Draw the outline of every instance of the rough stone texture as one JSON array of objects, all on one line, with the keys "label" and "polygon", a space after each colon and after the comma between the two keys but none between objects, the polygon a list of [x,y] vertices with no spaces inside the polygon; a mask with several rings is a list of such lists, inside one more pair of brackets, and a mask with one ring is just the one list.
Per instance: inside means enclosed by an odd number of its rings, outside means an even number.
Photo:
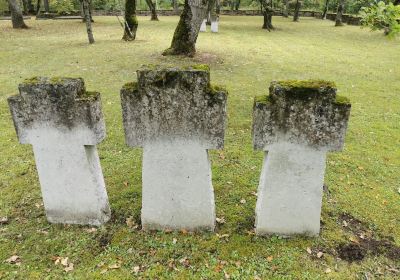
[{"label": "rough stone texture", "polygon": [[90,224],[98,225],[107,221],[110,216],[110,211],[101,168],[95,145],[105,137],[105,127],[101,109],[100,94],[86,92],[83,79],[34,77],[19,85],[19,95],[12,96],[8,100],[15,127],[20,143],[25,144],[32,144],[42,190],[43,199],[47,217],[50,222],[61,223]]},{"label": "rough stone texture", "polygon": [[281,234],[285,235],[304,234],[313,236],[319,234],[321,205],[326,153],[330,151],[340,150],[343,145],[351,105],[346,98],[336,96],[336,89],[332,83],[320,81],[287,81],[283,82],[272,82],[270,89],[270,95],[256,98],[253,111],[253,140],[254,148],[266,151],[259,185],[256,212],[256,233],[260,235],[269,234]]},{"label": "rough stone texture", "polygon": [[138,82],[125,85],[121,91],[121,98],[126,141],[129,146],[136,147],[144,147],[142,179],[143,177],[142,225],[144,229],[178,229],[197,230],[204,229],[213,230],[215,221],[214,198],[213,189],[211,181],[211,169],[207,149],[223,149],[226,114],[226,102],[227,94],[223,89],[210,85],[209,71],[207,66],[195,66],[187,69],[163,68],[152,67],[137,71]]},{"label": "rough stone texture", "polygon": [[259,98],[254,102],[253,117],[253,144],[255,149],[265,149],[270,145],[284,140],[293,143],[303,143],[311,146],[317,149],[333,150],[341,150],[343,144],[351,106],[346,99],[340,97],[336,100],[336,89],[333,84],[320,81],[308,81],[304,82],[290,81],[276,82],[271,83],[269,96]]}]

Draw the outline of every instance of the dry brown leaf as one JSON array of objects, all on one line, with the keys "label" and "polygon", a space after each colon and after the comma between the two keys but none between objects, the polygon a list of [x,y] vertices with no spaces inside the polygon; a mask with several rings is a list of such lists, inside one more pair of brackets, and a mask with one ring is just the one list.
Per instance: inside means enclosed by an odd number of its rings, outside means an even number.
[{"label": "dry brown leaf", "polygon": [[14,255],[12,256],[6,260],[7,263],[14,264],[19,264],[21,262],[21,258],[17,255]]},{"label": "dry brown leaf", "polygon": [[86,232],[88,233],[92,233],[97,232],[97,228],[92,227],[92,228],[85,229]]},{"label": "dry brown leaf", "polygon": [[310,249],[308,246],[306,250],[308,254],[312,254],[312,252],[311,247]]},{"label": "dry brown leaf", "polygon": [[100,271],[100,274],[105,274],[108,270],[109,269],[104,269]]},{"label": "dry brown leaf", "polygon": [[133,217],[131,216],[126,219],[126,223],[129,228],[132,228],[136,226],[134,225],[136,225]]},{"label": "dry brown leaf", "polygon": [[125,187],[128,187],[129,183],[126,181],[123,182],[123,183]]},{"label": "dry brown leaf", "polygon": [[69,272],[73,270],[74,268],[74,264],[73,263],[69,263],[67,267],[64,268],[65,273],[66,272]]},{"label": "dry brown leaf", "polygon": [[267,259],[268,262],[271,262],[273,260],[273,256],[268,256]]},{"label": "dry brown leaf", "polygon": [[332,272],[330,268],[326,268],[325,270],[325,274],[326,272],[327,274]]},{"label": "dry brown leaf", "polygon": [[216,221],[218,224],[225,224],[226,222],[225,218],[224,217],[218,218],[217,216]]},{"label": "dry brown leaf", "polygon": [[224,272],[224,278],[226,279],[230,279],[230,275],[225,271]]},{"label": "dry brown leaf", "polygon": [[246,202],[246,200],[245,199],[241,199],[240,202],[241,204],[245,204]]},{"label": "dry brown leaf", "polygon": [[317,253],[317,258],[321,258],[323,255],[323,251],[322,253],[321,251]]},{"label": "dry brown leaf", "polygon": [[140,270],[140,266],[135,266],[133,269],[134,273],[137,274],[138,274],[138,273]]},{"label": "dry brown leaf", "polygon": [[116,264],[109,265],[108,268],[111,269],[118,269],[122,266],[121,265],[116,263]]},{"label": "dry brown leaf", "polygon": [[183,234],[187,234],[189,232],[185,229],[182,229],[181,232]]},{"label": "dry brown leaf", "polygon": [[8,224],[8,222],[9,222],[7,217],[0,217],[0,225],[3,224]]}]

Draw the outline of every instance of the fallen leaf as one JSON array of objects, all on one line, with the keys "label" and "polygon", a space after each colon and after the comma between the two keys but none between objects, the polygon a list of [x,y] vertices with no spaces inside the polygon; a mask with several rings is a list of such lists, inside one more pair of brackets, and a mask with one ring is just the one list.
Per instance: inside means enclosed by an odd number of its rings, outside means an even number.
[{"label": "fallen leaf", "polygon": [[68,257],[64,258],[61,258],[61,264],[66,267],[67,265],[68,267]]},{"label": "fallen leaf", "polygon": [[129,187],[128,186],[129,183],[126,181],[123,182],[123,183],[125,187]]},{"label": "fallen leaf", "polygon": [[189,232],[185,229],[182,229],[181,232],[183,234],[187,234]]},{"label": "fallen leaf", "polygon": [[6,260],[7,263],[14,264],[19,264],[21,262],[21,258],[17,255],[14,255],[12,256]]},{"label": "fallen leaf", "polygon": [[227,234],[223,234],[219,235],[221,234],[216,234],[219,239],[227,238],[226,239],[231,235]]},{"label": "fallen leaf", "polygon": [[224,272],[224,278],[226,279],[230,279],[230,275],[225,271]]},{"label": "fallen leaf", "polygon": [[223,152],[221,152],[223,151],[219,152],[219,158],[223,160],[225,159],[225,156]]},{"label": "fallen leaf", "polygon": [[89,233],[93,233],[97,231],[97,228],[92,227],[92,228],[85,229],[86,232]]},{"label": "fallen leaf", "polygon": [[175,238],[173,238],[172,243],[175,244],[177,243],[177,239]]},{"label": "fallen leaf", "polygon": [[140,267],[139,266],[135,266],[133,269],[134,273],[136,274],[140,271]]},{"label": "fallen leaf", "polygon": [[105,262],[101,262],[95,266],[99,267],[97,268],[103,267],[105,264]]},{"label": "fallen leaf", "polygon": [[327,274],[332,272],[330,268],[326,268],[325,270],[325,274],[326,272]]},{"label": "fallen leaf", "polygon": [[252,195],[257,197],[258,195],[258,193],[254,191],[251,192]]},{"label": "fallen leaf", "polygon": [[0,220],[0,225],[4,224],[8,224],[8,222],[9,222],[7,217],[1,217]]},{"label": "fallen leaf", "polygon": [[224,217],[218,218],[217,216],[216,221],[218,224],[225,224],[225,222],[226,222]]},{"label": "fallen leaf", "polygon": [[273,260],[273,256],[268,256],[267,259],[268,262],[271,262]]},{"label": "fallen leaf", "polygon": [[246,200],[245,199],[241,199],[240,202],[241,204],[245,204],[246,202]]},{"label": "fallen leaf", "polygon": [[136,226],[134,225],[136,225],[134,220],[132,216],[131,216],[126,219],[126,223],[129,228],[132,228]]},{"label": "fallen leaf", "polygon": [[317,253],[317,258],[321,258],[323,255],[323,251],[322,253],[321,251]]},{"label": "fallen leaf", "polygon": [[100,274],[105,274],[108,270],[109,269],[104,269],[100,271]]},{"label": "fallen leaf", "polygon": [[109,265],[108,268],[111,269],[118,269],[122,266],[119,264],[112,264],[114,265]]},{"label": "fallen leaf", "polygon": [[346,226],[347,228],[348,224],[344,219],[342,223],[345,228]]},{"label": "fallen leaf", "polygon": [[67,267],[64,268],[64,271],[67,272],[72,271],[74,268],[74,264],[73,263],[69,263]]},{"label": "fallen leaf", "polygon": [[312,251],[308,246],[306,250],[308,254],[312,254]]}]

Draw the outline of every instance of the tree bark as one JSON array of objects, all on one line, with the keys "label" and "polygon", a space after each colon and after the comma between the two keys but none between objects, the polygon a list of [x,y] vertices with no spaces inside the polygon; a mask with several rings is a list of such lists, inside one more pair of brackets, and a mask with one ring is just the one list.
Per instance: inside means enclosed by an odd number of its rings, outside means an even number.
[{"label": "tree bark", "polygon": [[210,0],[208,1],[207,12],[207,20],[206,24],[209,25],[211,25],[211,21],[212,21],[214,17],[214,21],[216,17],[215,7],[216,5],[216,0]]},{"label": "tree bark", "polygon": [[138,23],[136,15],[136,0],[126,0],[125,5],[125,25],[124,34],[122,39],[126,41],[131,41],[135,40],[136,36],[136,32],[138,27]]},{"label": "tree bark", "polygon": [[84,17],[85,19],[87,32],[88,36],[89,44],[93,44],[95,41],[93,35],[91,22],[90,15],[90,4],[89,0],[81,0],[82,2],[82,8],[84,13]]},{"label": "tree bark", "polygon": [[36,13],[37,16],[40,14],[41,0],[37,0]]},{"label": "tree bark", "polygon": [[273,10],[271,7],[272,0],[260,0],[262,9],[263,17],[263,24],[262,28],[267,30],[270,31],[274,28],[272,24],[272,20]]},{"label": "tree bark", "polygon": [[284,17],[288,18],[289,12],[289,0],[284,0],[284,3],[283,16]]},{"label": "tree bark", "polygon": [[180,20],[177,26],[172,40],[171,47],[163,52],[163,55],[179,55],[194,56],[196,51],[195,46],[200,28],[202,22],[206,15],[208,5],[207,0],[185,0],[184,7],[183,11],[180,17]]},{"label": "tree bark", "polygon": [[301,6],[302,3],[298,0],[296,2],[294,14],[293,20],[294,22],[298,22],[299,20],[299,13]]},{"label": "tree bark", "polygon": [[156,8],[154,2],[153,4],[152,0],[146,0],[146,2],[151,12],[151,20],[153,21],[157,21],[159,20],[157,14]]},{"label": "tree bark", "polygon": [[17,0],[8,0],[9,6],[9,7],[11,14],[12,24],[13,28],[18,29],[26,29],[29,27],[24,23],[22,11],[18,3],[17,4]]},{"label": "tree bark", "polygon": [[235,10],[238,11],[240,6],[241,1],[239,0],[235,0],[234,4],[235,2]]},{"label": "tree bark", "polygon": [[322,16],[322,19],[325,20],[327,16],[328,8],[329,4],[329,0],[326,0]]},{"label": "tree bark", "polygon": [[43,0],[45,11],[47,13],[51,12],[50,11],[49,0]]},{"label": "tree bark", "polygon": [[335,22],[335,26],[343,26],[342,18],[344,7],[344,0],[339,0],[337,11]]},{"label": "tree bark", "polygon": [[173,10],[175,15],[177,15],[179,12],[179,5],[178,0],[172,0]]}]

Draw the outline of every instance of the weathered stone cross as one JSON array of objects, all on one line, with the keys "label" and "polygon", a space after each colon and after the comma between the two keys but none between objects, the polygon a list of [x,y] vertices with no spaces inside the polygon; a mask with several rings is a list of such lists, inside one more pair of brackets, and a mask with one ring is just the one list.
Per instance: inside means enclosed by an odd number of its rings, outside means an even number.
[{"label": "weathered stone cross", "polygon": [[110,210],[102,172],[97,151],[95,145],[105,137],[105,127],[101,110],[100,94],[86,92],[83,79],[57,78],[50,79],[37,77],[30,79],[19,85],[19,95],[12,96],[8,100],[14,123],[20,143],[25,144],[32,144],[42,192],[47,218],[50,222],[99,225],[107,221],[110,217]]},{"label": "weathered stone cross", "polygon": [[347,99],[336,95],[336,88],[332,83],[320,81],[284,81],[271,83],[269,96],[256,97],[253,112],[253,143],[255,149],[269,151],[265,155],[259,185],[256,212],[256,233],[260,235],[273,233],[286,235],[295,234],[318,235],[320,228],[320,218],[326,155],[327,151],[338,151],[342,149],[351,106]]},{"label": "weathered stone cross", "polygon": [[213,230],[215,225],[215,215],[214,196],[211,178],[211,168],[207,149],[223,149],[226,112],[226,92],[219,88],[211,86],[208,67],[202,66],[194,66],[188,69],[164,68],[150,68],[137,71],[138,83],[131,83],[124,86],[121,91],[121,98],[123,113],[123,119],[127,144],[132,147],[144,147],[142,178],[143,183],[142,206],[141,218],[143,229],[160,229]]}]

